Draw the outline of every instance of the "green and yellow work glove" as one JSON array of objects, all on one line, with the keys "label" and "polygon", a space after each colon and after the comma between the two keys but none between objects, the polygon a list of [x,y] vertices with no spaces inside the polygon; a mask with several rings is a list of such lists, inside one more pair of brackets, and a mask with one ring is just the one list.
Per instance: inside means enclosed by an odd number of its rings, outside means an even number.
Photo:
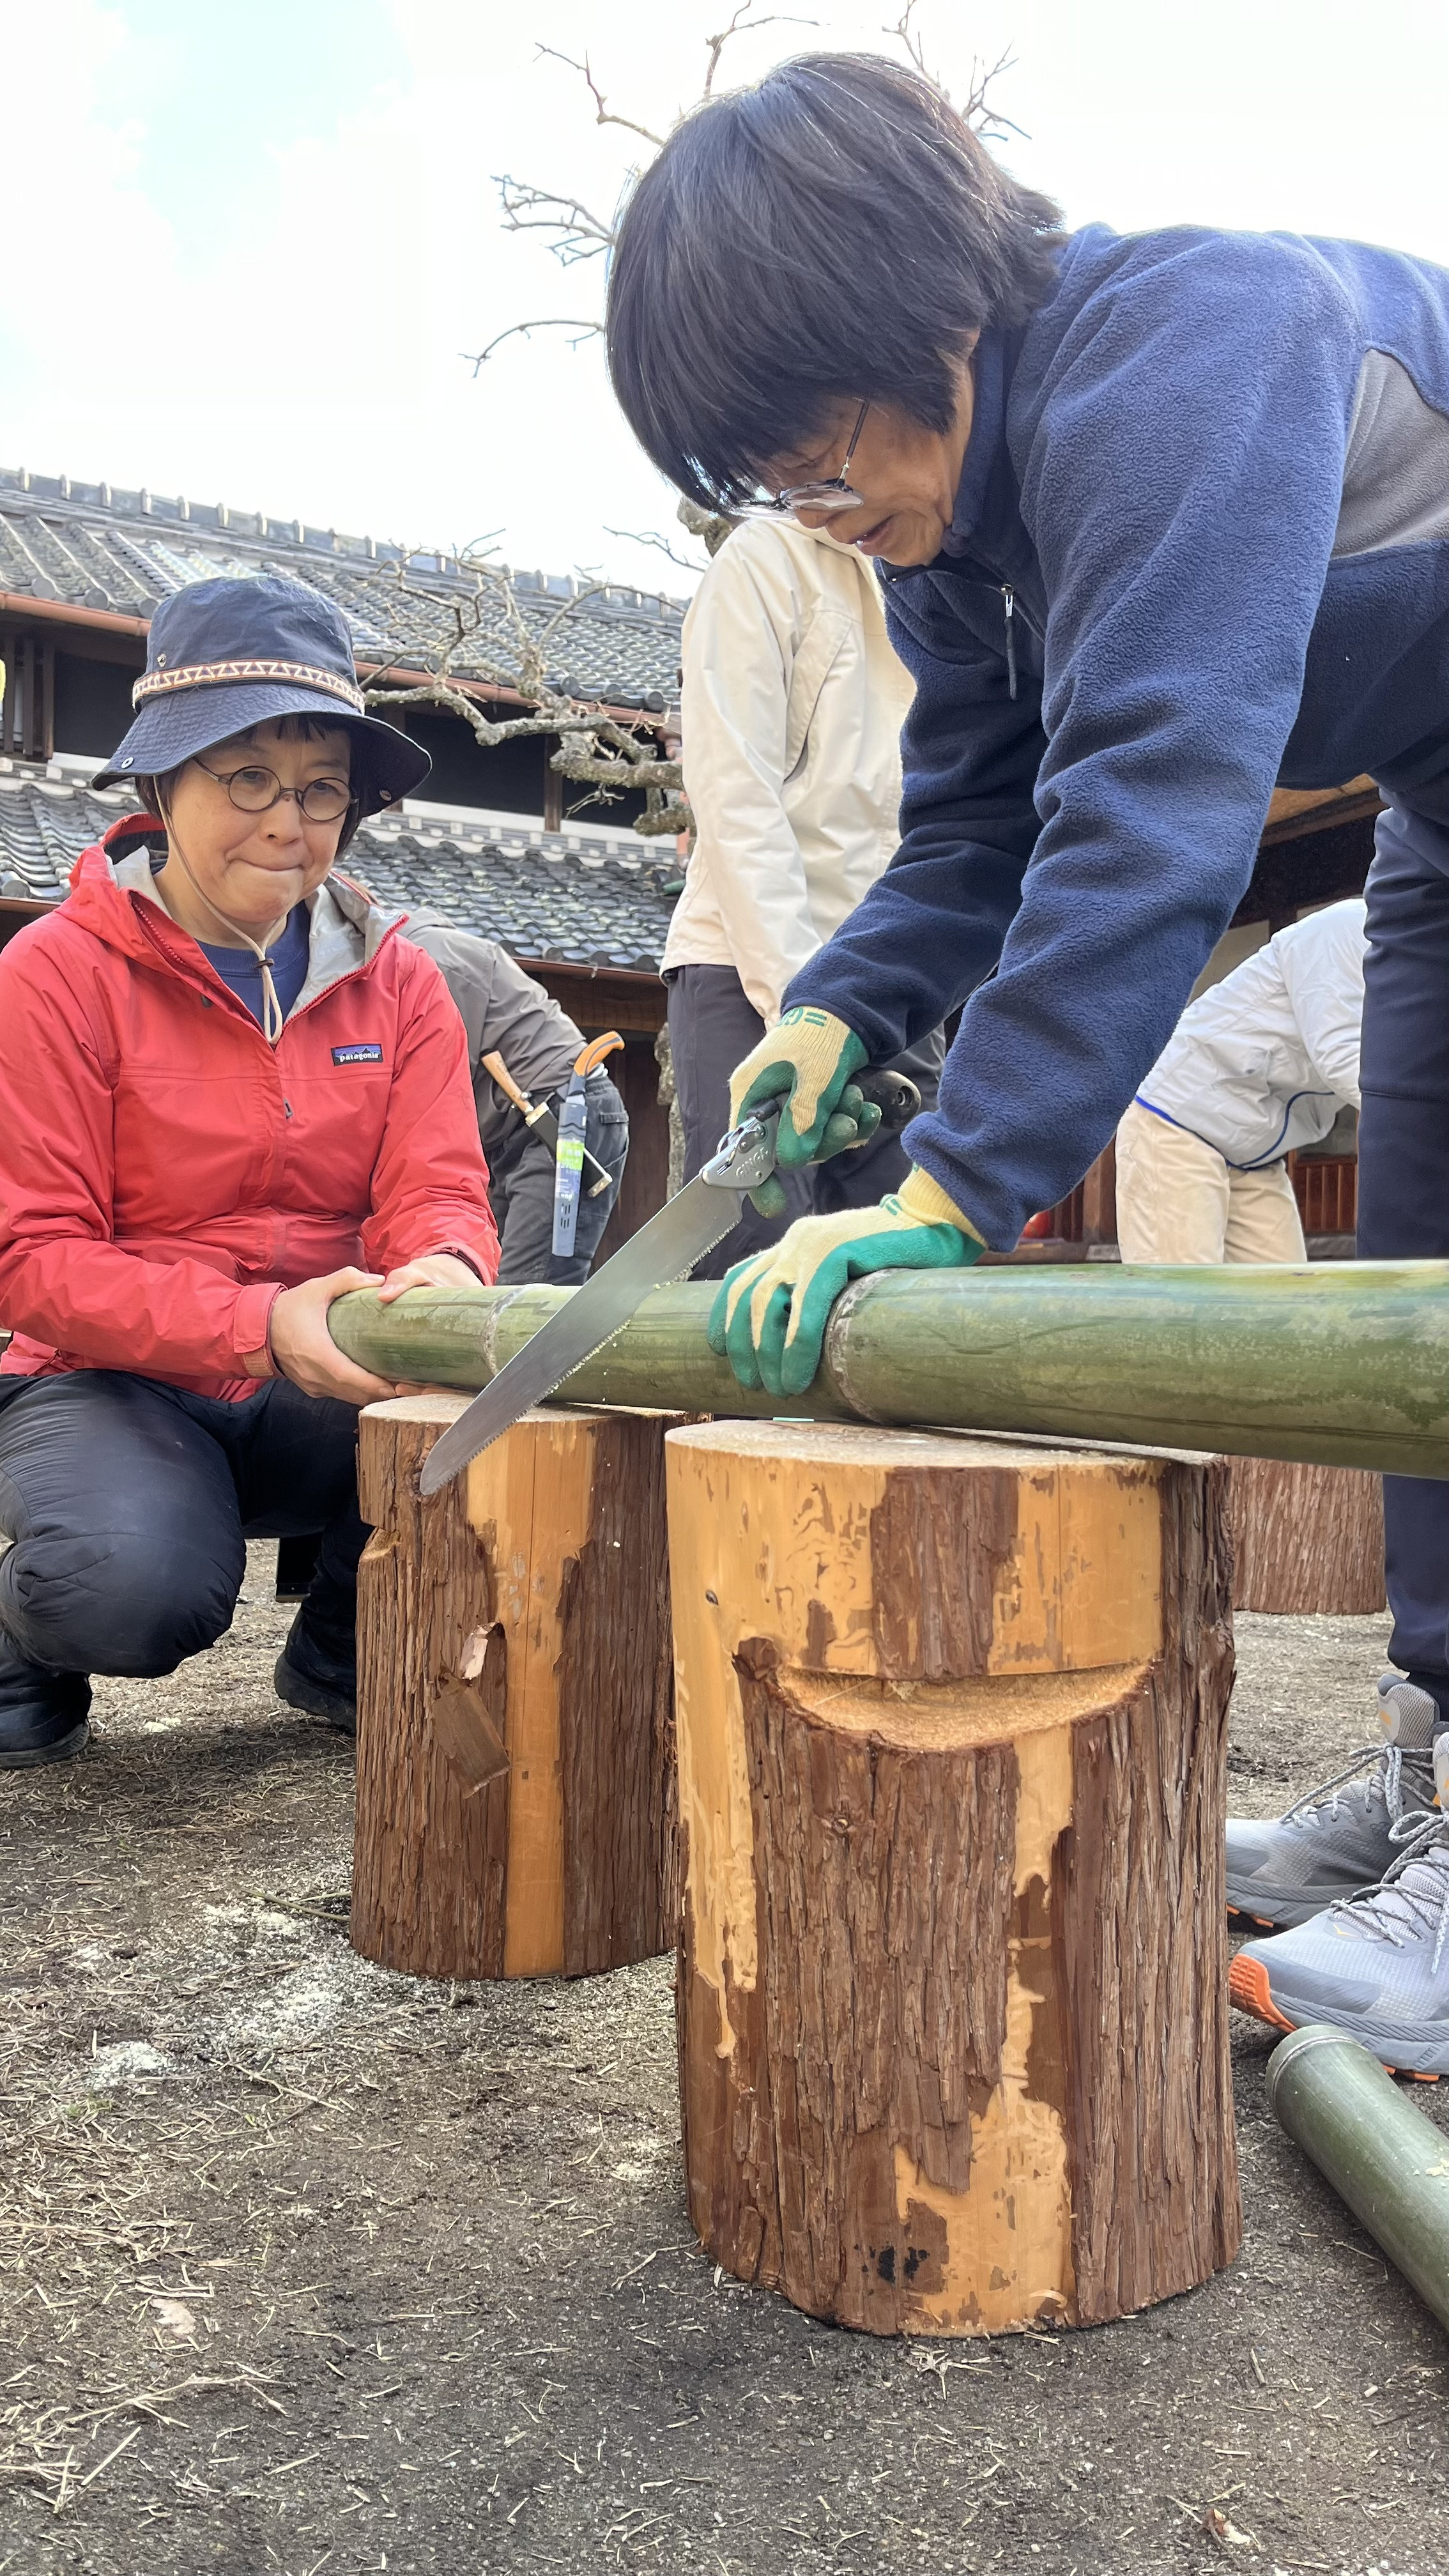
[{"label": "green and yellow work glove", "polygon": [[730,1269],[712,1306],[708,1331],[711,1349],[727,1359],[743,1387],[789,1396],[803,1394],[816,1375],[830,1309],[849,1281],[879,1269],[966,1266],[978,1260],[986,1245],[938,1184],[917,1166],[897,1192],[875,1207],[799,1219],[776,1245]]},{"label": "green and yellow work glove", "polygon": [[[864,1100],[849,1078],[867,1062],[866,1046],[844,1023],[812,1005],[792,1007],[735,1069],[730,1080],[730,1125],[735,1128],[744,1116],[779,1099],[783,1104],[777,1132],[776,1160],[785,1167],[796,1167],[866,1141],[881,1121],[878,1105]],[[751,1195],[754,1204],[765,1216],[779,1215],[787,1203],[780,1183],[772,1177]]]}]

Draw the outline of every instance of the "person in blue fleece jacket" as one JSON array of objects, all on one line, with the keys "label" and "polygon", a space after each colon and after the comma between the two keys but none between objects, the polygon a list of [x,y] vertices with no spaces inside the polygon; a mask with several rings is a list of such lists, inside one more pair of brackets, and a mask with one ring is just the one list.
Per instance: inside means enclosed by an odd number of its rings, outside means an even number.
[{"label": "person in blue fleece jacket", "polygon": [[[1369,889],[1359,1244],[1366,1255],[1449,1255],[1449,273],[1415,257],[1347,242],[1181,228],[1125,238],[1098,224],[1066,235],[1050,202],[1011,179],[926,79],[873,56],[819,54],[782,65],[757,87],[708,101],[678,127],[626,206],[610,270],[608,354],[620,403],[653,462],[708,510],[783,509],[880,559],[892,638],[918,685],[905,732],[901,848],[873,889],[787,988],[781,1018],[734,1074],[731,1109],[780,1098],[780,1163],[812,1157],[855,1069],[892,1058],[960,1007],[937,1108],[907,1129],[910,1176],[879,1208],[806,1218],[724,1281],[710,1327],[743,1382],[790,1395],[813,1377],[831,1302],[850,1278],[880,1266],[970,1262],[1068,1192],[1109,1139],[1247,887],[1273,787],[1327,787],[1368,770],[1386,798]],[[1310,1921],[1255,1950],[1238,1990],[1273,2020],[1329,2016],[1347,1981],[1372,1990],[1380,2056],[1449,2070],[1449,1828],[1364,1910],[1334,1903],[1387,1871],[1420,1802],[1428,1736],[1449,1728],[1449,1487],[1387,1480],[1394,1661],[1380,1694],[1388,1746],[1356,1788],[1282,1821],[1258,1879],[1268,1922]]]}]

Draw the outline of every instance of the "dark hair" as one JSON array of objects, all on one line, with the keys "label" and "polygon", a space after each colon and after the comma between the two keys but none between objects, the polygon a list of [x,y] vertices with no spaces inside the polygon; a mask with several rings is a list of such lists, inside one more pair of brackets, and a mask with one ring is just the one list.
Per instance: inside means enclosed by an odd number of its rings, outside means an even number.
[{"label": "dark hair", "polygon": [[655,464],[703,508],[737,508],[768,463],[817,439],[839,401],[891,403],[935,431],[949,427],[956,400],[955,368],[970,333],[990,323],[1017,325],[1049,294],[1062,233],[1055,203],[1011,179],[931,81],[882,57],[814,53],[777,66],[760,85],[707,102],[686,118],[639,180],[622,216],[608,280],[607,343],[613,386],[630,425]]},{"label": "dark hair", "polygon": [[[349,780],[355,800],[344,816],[335,858],[340,858],[354,836],[361,819],[361,800],[365,793],[365,755],[343,714],[335,720],[296,712],[274,720],[278,734],[285,741],[316,741],[335,731],[345,732],[349,743]],[[185,761],[178,768],[159,774],[136,776],[133,788],[142,806],[164,822],[167,818],[164,804]],[[253,724],[223,737],[223,744],[253,742],[260,727]],[[221,742],[210,748],[223,748]]]}]

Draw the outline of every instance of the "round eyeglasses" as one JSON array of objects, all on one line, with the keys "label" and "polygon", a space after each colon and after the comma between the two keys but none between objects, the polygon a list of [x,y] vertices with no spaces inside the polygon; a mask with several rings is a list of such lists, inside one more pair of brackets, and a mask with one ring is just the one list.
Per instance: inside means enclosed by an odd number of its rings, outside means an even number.
[{"label": "round eyeglasses", "polygon": [[235,808],[250,814],[262,814],[284,799],[294,799],[304,820],[320,824],[342,819],[353,801],[350,785],[327,777],[314,779],[300,789],[285,787],[268,767],[247,764],[226,775],[214,772],[198,759],[193,763],[217,784],[224,788]]},{"label": "round eyeglasses", "polygon": [[849,439],[839,476],[783,487],[777,494],[760,496],[746,505],[746,515],[797,516],[806,509],[832,515],[851,507],[865,507],[862,496],[850,487],[847,478],[871,403],[868,397],[862,404]]}]

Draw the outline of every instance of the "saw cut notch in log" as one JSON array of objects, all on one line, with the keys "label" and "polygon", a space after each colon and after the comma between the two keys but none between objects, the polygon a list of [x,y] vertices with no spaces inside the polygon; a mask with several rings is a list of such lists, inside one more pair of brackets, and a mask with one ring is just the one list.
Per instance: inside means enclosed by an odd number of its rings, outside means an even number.
[{"label": "saw cut notch in log", "polygon": [[592,1973],[656,1954],[674,1941],[677,1915],[672,1690],[663,1471],[664,1415],[551,1411],[528,1415],[432,1500],[419,1498],[416,1475],[432,1443],[461,1410],[462,1398],[423,1395],[366,1407],[358,1425],[362,1512],[374,1527],[359,1570],[358,1779],[351,1940],[361,1954],[406,1973],[463,1978]]},{"label": "saw cut notch in log", "polygon": [[691,2217],[708,2253],[737,2277],[775,2286],[806,2312],[873,2331],[963,2335],[1108,2320],[1200,2283],[1234,2256],[1242,2236],[1228,2048],[1222,1845],[1231,1636],[1222,1465],[840,1427],[719,1423],[672,1432],[668,1455],[685,1898],[677,1994],[685,2161]]}]

